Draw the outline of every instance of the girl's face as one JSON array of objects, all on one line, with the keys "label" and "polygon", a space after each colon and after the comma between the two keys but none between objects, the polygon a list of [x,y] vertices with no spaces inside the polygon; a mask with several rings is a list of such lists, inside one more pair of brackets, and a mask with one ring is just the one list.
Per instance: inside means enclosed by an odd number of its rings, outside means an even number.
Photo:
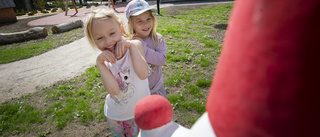
[{"label": "girl's face", "polygon": [[145,12],[137,16],[133,16],[133,25],[135,32],[136,33],[138,37],[143,38],[148,37],[150,34],[153,28],[153,19],[151,15],[147,12]]},{"label": "girl's face", "polygon": [[105,20],[94,20],[92,23],[92,33],[93,39],[95,43],[101,51],[103,51],[107,50],[113,53],[115,53],[115,47],[118,41],[119,42],[121,39],[122,33],[120,29],[120,25],[114,20],[116,19],[109,19]]}]

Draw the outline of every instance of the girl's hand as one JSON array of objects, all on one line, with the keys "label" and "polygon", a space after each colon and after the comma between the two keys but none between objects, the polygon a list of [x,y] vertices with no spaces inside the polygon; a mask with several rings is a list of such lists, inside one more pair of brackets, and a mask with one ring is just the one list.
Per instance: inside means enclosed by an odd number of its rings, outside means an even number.
[{"label": "girl's hand", "polygon": [[114,54],[111,52],[107,50],[103,51],[102,51],[97,58],[97,61],[100,63],[104,63],[104,61],[106,61],[110,63],[114,64],[117,60]]},{"label": "girl's hand", "polygon": [[119,41],[116,46],[115,51],[115,56],[118,60],[119,59],[124,56],[125,52],[127,49],[123,44],[122,41]]},{"label": "girl's hand", "polygon": [[127,50],[132,44],[132,43],[127,40],[122,40],[118,42],[116,46],[115,53],[116,58],[118,59],[122,58],[125,53]]}]

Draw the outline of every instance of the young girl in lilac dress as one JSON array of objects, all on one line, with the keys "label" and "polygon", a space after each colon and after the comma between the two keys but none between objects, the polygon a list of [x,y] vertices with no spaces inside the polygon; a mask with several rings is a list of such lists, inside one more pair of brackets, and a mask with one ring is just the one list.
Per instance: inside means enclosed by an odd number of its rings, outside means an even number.
[{"label": "young girl in lilac dress", "polygon": [[166,97],[166,93],[164,83],[162,71],[162,67],[166,61],[166,47],[164,39],[160,34],[156,32],[156,20],[151,11],[156,11],[155,9],[151,9],[149,5],[146,1],[142,0],[132,0],[127,5],[125,10],[128,21],[129,27],[128,25],[129,33],[142,39],[146,61],[151,69],[151,75],[148,77],[151,94],[157,94]]}]

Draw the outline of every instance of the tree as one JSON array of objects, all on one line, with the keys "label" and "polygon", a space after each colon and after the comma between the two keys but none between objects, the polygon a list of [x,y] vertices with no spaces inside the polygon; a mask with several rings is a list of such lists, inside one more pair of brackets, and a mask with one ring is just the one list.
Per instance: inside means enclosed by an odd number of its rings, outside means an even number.
[{"label": "tree", "polygon": [[65,11],[65,0],[54,0],[54,1],[56,8],[60,8]]},{"label": "tree", "polygon": [[34,0],[33,3],[33,4],[36,8],[41,9],[39,10],[45,9],[46,1],[47,0]]}]

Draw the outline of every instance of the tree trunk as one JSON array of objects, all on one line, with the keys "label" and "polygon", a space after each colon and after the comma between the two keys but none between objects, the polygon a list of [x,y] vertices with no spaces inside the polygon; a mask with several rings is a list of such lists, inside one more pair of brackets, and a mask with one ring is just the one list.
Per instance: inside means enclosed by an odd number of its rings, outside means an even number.
[{"label": "tree trunk", "polygon": [[45,37],[48,35],[46,28],[42,27],[35,27],[28,30],[20,32],[10,33],[0,33],[0,43],[1,45],[4,44],[14,43],[23,41],[27,40],[36,39],[40,38]]},{"label": "tree trunk", "polygon": [[57,25],[52,27],[52,31],[54,34],[63,32],[71,30],[77,28],[82,27],[83,23],[81,20],[75,20],[73,21],[72,21],[65,23]]}]

